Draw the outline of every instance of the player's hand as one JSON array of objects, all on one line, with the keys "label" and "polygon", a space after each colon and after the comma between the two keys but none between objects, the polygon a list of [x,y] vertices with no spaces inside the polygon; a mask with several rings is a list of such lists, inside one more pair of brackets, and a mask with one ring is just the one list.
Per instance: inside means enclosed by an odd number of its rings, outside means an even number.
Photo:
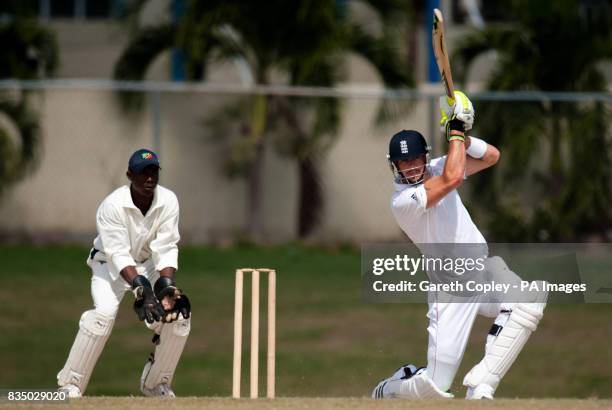
[{"label": "player's hand", "polygon": [[132,283],[132,290],[135,296],[134,309],[140,321],[146,320],[150,324],[161,319],[164,313],[164,311],[154,293],[150,283],[144,276],[138,274]]},{"label": "player's hand", "polygon": [[156,282],[154,287],[156,296],[159,299],[164,310],[162,321],[167,322],[171,322],[179,319],[179,315],[181,315],[186,319],[190,318],[191,309],[190,300],[186,297],[181,290],[177,288],[173,279],[168,277],[160,277]]},{"label": "player's hand", "polygon": [[454,118],[446,123],[445,134],[447,141],[449,142],[454,139],[457,139],[465,142],[465,124],[457,118]]},{"label": "player's hand", "polygon": [[464,93],[460,91],[454,91],[455,99],[454,106],[447,96],[440,97],[440,108],[441,116],[440,125],[443,132],[448,128],[448,122],[453,119],[457,119],[464,123],[464,128],[466,132],[472,129],[475,118],[475,111],[472,103]]},{"label": "player's hand", "polygon": [[191,306],[189,298],[185,295],[181,293],[179,297],[175,301],[174,311],[178,319],[178,314],[180,314],[186,319],[190,318],[191,310]]},{"label": "player's hand", "polygon": [[175,295],[171,297],[168,296],[164,298],[169,300],[168,307],[164,306],[164,316],[162,320],[165,322],[172,322],[179,319],[179,315],[181,315],[186,319],[190,318],[191,308],[190,302],[187,296],[182,293],[179,289],[176,289]]},{"label": "player's hand", "polygon": [[165,312],[166,311],[173,310],[175,306],[176,300],[176,296],[174,295],[165,295],[160,302],[160,303]]}]

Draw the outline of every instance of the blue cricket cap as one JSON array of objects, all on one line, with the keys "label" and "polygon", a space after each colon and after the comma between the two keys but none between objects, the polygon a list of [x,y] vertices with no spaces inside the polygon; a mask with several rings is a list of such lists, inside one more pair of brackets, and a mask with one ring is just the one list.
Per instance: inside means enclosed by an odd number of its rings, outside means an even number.
[{"label": "blue cricket cap", "polygon": [[157,154],[150,150],[146,149],[139,149],[131,155],[128,164],[128,170],[136,173],[140,173],[146,167],[152,165],[161,169]]}]

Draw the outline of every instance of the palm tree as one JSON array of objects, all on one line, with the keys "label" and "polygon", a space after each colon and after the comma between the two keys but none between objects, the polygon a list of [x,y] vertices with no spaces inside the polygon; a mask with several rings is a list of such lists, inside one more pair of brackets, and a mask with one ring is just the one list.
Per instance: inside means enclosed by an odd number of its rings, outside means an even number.
[{"label": "palm tree", "polygon": [[[212,58],[240,58],[248,67],[255,82],[261,85],[271,84],[273,70],[286,73],[289,85],[333,86],[344,77],[344,65],[346,53],[357,53],[373,64],[386,85],[394,86],[412,84],[407,69],[400,65],[389,23],[404,11],[402,1],[390,0],[385,1],[371,0],[367,2],[380,18],[382,34],[374,35],[365,31],[351,21],[334,0],[313,0],[296,3],[277,0],[265,2],[212,0],[205,2],[192,1],[187,4],[186,11],[177,24],[145,28],[137,34],[123,54],[116,67],[116,78],[136,80],[142,79],[147,67],[160,52],[170,47],[178,47],[185,57],[185,68],[188,79],[198,80],[205,77],[207,65]],[[304,237],[316,224],[317,209],[321,207],[322,199],[314,158],[328,147],[339,124],[340,104],[338,100],[330,98],[308,100],[268,95],[255,95],[241,108],[246,121],[229,157],[231,170],[248,176],[248,231],[251,238],[258,239],[262,233],[261,203],[262,173],[264,146],[274,132],[283,127],[290,132],[284,133],[284,152],[298,160],[300,174],[299,234]],[[303,119],[305,112],[314,113],[314,120],[307,122]],[[237,110],[225,110],[235,116]]]},{"label": "palm tree", "polygon": [[[497,240],[529,240],[562,241],[579,240],[596,233],[604,240],[612,224],[610,184],[612,177],[610,153],[610,128],[605,124],[609,112],[601,101],[578,103],[558,101],[532,101],[519,103],[493,102],[479,104],[477,127],[480,133],[503,148],[504,165],[478,177],[475,187],[479,200],[494,217],[488,227]],[[483,53],[494,50],[499,57],[487,85],[491,90],[606,91],[606,82],[600,62],[612,58],[612,7],[606,1],[553,0],[539,1],[515,0],[509,3],[508,12],[516,21],[514,25],[494,26],[469,34],[461,41],[455,56],[456,67],[463,67],[463,77],[476,58]]]},{"label": "palm tree", "polygon": [[[0,193],[32,171],[36,164],[40,134],[38,114],[31,109],[31,92],[23,91],[19,93],[3,91],[0,94],[0,113],[6,121],[0,122]],[[31,80],[52,74],[57,66],[57,45],[53,33],[43,27],[35,20],[20,15],[6,15],[0,23],[0,45],[3,51],[0,55],[0,79],[16,79]]]}]

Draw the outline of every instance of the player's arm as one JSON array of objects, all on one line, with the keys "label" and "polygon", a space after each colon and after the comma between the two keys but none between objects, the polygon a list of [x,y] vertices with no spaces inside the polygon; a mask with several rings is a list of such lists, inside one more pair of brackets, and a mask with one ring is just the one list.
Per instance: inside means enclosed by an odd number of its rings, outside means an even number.
[{"label": "player's arm", "polygon": [[103,202],[99,208],[96,215],[96,226],[101,238],[102,247],[101,251],[107,256],[111,271],[118,272],[128,284],[132,285],[133,281],[138,274],[136,270],[136,264],[130,253],[130,247],[128,230],[120,212],[112,203]]},{"label": "player's arm", "polygon": [[466,163],[466,176],[470,176],[479,172],[496,164],[500,157],[500,152],[496,147],[481,140],[473,137],[468,136],[465,143],[467,156]]},{"label": "player's arm", "polygon": [[186,319],[190,318],[191,308],[189,299],[177,285],[175,280],[175,276],[178,265],[178,243],[180,236],[178,227],[179,223],[179,204],[177,199],[173,194],[169,199],[163,222],[160,225],[157,231],[155,239],[151,242],[150,247],[152,251],[152,257],[160,276],[154,285],[154,290],[155,294],[165,311],[162,321],[169,322],[179,319],[179,314]]},{"label": "player's arm", "polygon": [[159,271],[160,275],[160,277],[163,277],[174,278],[176,272],[176,268],[172,267],[168,267],[164,268]]},{"label": "player's arm", "polygon": [[124,279],[130,285],[135,296],[134,309],[140,321],[145,320],[150,323],[160,319],[164,313],[163,309],[155,297],[151,284],[145,276],[139,275],[136,269],[136,264],[130,253],[130,244],[126,224],[116,206],[104,202],[100,207],[97,214],[97,228],[102,240],[103,250],[109,259],[109,263]]},{"label": "player's arm", "polygon": [[180,239],[179,228],[179,216],[180,212],[178,200],[173,194],[169,195],[166,207],[162,216],[154,238],[149,245],[152,253],[152,259],[156,269],[160,274],[160,276],[173,278],[178,268],[178,243]]},{"label": "player's arm", "polygon": [[434,176],[425,181],[424,186],[427,197],[427,210],[435,205],[450,192],[458,187],[464,179],[466,162],[465,143],[459,139],[449,141],[449,147],[447,157],[442,174],[439,176]]},{"label": "player's arm", "polygon": [[134,280],[138,275],[138,273],[135,266],[131,265],[127,266],[120,271],[120,274],[126,282],[130,285],[132,285]]}]

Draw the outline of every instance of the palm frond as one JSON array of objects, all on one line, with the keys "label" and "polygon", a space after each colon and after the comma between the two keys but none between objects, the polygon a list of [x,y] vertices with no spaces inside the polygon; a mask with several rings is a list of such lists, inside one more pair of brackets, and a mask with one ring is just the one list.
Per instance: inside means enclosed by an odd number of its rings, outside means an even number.
[{"label": "palm frond", "polygon": [[8,130],[1,130],[0,141],[1,139],[0,158],[3,165],[0,169],[0,190],[13,183],[21,179],[36,168],[39,155],[40,143],[40,128],[38,116],[29,106],[29,100],[23,95],[19,102],[9,98],[0,100],[0,112],[3,112],[14,124],[18,132],[19,143],[15,144],[11,142],[12,138],[7,134]]},{"label": "palm frond", "polygon": [[0,20],[0,45],[3,51],[0,55],[0,78],[37,79],[42,71],[47,76],[52,76],[58,66],[58,48],[55,33],[40,25],[36,19],[19,19]]},{"label": "palm frond", "polygon": [[[140,30],[123,51],[119,59],[114,68],[113,77],[117,80],[124,80],[139,81],[143,80],[146,75],[148,69],[158,55],[167,50],[174,44],[175,28],[171,24],[161,26],[147,27]],[[120,92],[119,96],[121,104],[127,111],[139,109],[142,105],[143,97],[142,93],[128,92]]]},{"label": "palm frond", "polygon": [[358,26],[350,25],[347,31],[347,35],[348,49],[363,58],[370,63],[380,76],[386,87],[391,87],[414,86],[414,81],[407,67],[403,67],[398,57],[399,52],[392,39],[384,37],[374,37],[367,33]]}]

